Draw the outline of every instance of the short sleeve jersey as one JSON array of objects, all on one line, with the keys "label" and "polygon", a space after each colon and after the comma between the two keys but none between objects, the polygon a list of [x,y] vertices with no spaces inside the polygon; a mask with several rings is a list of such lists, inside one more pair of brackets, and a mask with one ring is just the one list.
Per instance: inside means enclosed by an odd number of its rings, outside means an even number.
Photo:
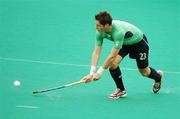
[{"label": "short sleeve jersey", "polygon": [[122,45],[132,45],[136,43],[137,43],[142,40],[143,36],[143,34],[141,30],[135,26],[127,22],[122,21],[118,20],[113,20],[112,23],[112,30],[109,32],[103,32],[96,30],[96,45],[101,46],[102,46],[104,38],[105,39],[107,39],[114,42],[114,47],[115,49],[119,49],[122,48]]}]

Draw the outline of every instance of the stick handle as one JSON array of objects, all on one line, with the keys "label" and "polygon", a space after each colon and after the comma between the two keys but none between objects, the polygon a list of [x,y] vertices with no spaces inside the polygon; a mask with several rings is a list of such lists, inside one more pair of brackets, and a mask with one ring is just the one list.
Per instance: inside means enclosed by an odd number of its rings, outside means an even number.
[{"label": "stick handle", "polygon": [[83,80],[82,80],[68,84],[63,85],[66,87],[67,87],[79,84],[86,82]]}]

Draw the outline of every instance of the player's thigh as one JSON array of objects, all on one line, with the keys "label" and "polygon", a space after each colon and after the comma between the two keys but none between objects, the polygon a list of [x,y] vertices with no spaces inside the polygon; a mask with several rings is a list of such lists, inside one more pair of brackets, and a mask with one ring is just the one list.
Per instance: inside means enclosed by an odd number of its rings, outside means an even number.
[{"label": "player's thigh", "polygon": [[123,45],[118,54],[112,62],[111,61],[110,68],[113,69],[117,68],[119,64],[125,56],[127,56],[129,52],[129,46]]},{"label": "player's thigh", "polygon": [[118,64],[122,61],[123,57],[119,55],[117,55],[114,60],[113,62],[116,64]]},{"label": "player's thigh", "polygon": [[143,69],[147,67],[148,67],[149,63],[149,48],[147,40],[145,36],[144,36],[142,40],[138,43],[131,46],[130,53],[130,58],[135,59],[138,67],[139,69]]},{"label": "player's thigh", "polygon": [[136,62],[138,69],[146,69],[149,65],[149,57],[148,53],[149,55],[148,51],[143,51],[145,52],[140,52],[138,57],[136,57],[135,61],[136,59]]},{"label": "player's thigh", "polygon": [[119,55],[118,54],[112,62],[111,61],[110,68],[112,69],[116,69],[121,61],[122,61],[123,57]]}]

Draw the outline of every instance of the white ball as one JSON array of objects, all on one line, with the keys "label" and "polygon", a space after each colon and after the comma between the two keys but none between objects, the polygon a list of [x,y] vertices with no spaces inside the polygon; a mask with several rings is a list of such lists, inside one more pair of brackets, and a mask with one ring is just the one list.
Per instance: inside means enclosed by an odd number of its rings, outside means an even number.
[{"label": "white ball", "polygon": [[21,85],[20,81],[16,80],[15,82],[14,80],[14,86],[18,87],[19,86]]}]

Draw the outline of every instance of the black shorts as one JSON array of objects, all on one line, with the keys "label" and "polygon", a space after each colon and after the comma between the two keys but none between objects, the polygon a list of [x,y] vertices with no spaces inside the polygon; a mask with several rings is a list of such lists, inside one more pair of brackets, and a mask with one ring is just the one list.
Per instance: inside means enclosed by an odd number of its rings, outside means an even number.
[{"label": "black shorts", "polygon": [[131,45],[123,45],[119,52],[119,55],[123,58],[129,54],[129,57],[136,60],[136,61],[138,68],[146,68],[149,64],[148,60],[149,48],[146,36],[144,35],[143,34],[143,39],[139,42],[135,44]]}]

